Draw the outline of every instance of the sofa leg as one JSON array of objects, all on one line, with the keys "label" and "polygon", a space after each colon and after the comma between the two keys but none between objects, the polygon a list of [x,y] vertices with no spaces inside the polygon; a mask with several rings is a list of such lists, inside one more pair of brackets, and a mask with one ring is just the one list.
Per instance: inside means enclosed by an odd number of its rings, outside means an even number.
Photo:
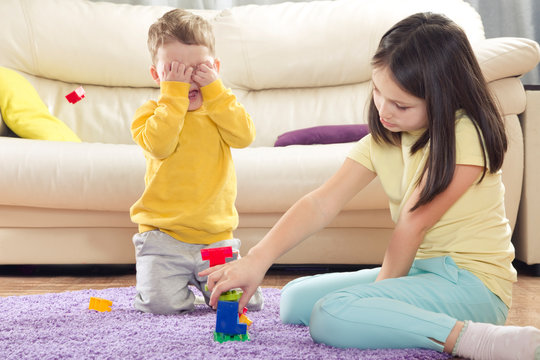
[{"label": "sofa leg", "polygon": [[540,277],[540,264],[531,264],[533,265],[528,265],[529,269],[530,275],[538,277]]},{"label": "sofa leg", "polygon": [[515,267],[519,274],[522,274],[531,276],[540,277],[540,264],[528,264],[520,260],[515,260],[513,263],[514,267]]}]

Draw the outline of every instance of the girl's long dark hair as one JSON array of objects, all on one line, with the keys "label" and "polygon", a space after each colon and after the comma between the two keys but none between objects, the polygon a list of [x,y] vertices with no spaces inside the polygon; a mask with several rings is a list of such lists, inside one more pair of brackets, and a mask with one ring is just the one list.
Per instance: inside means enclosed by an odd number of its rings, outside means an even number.
[{"label": "girl's long dark hair", "polygon": [[[494,100],[491,95],[466,35],[461,28],[445,16],[429,13],[418,13],[399,22],[384,35],[372,60],[372,64],[375,68],[388,67],[396,81],[403,90],[426,101],[428,126],[426,131],[411,148],[411,155],[429,145],[429,155],[419,183],[427,171],[426,182],[418,201],[410,212],[429,202],[448,187],[453,177],[456,164],[456,138],[455,129],[456,111],[462,108],[471,119],[476,128],[479,140],[484,143],[483,153],[484,161],[483,179],[487,171],[494,173],[501,168],[507,147],[507,141],[504,125]],[[372,98],[369,107],[369,125],[374,141],[400,145],[401,134],[391,132],[384,128],[379,119],[379,115]]]}]

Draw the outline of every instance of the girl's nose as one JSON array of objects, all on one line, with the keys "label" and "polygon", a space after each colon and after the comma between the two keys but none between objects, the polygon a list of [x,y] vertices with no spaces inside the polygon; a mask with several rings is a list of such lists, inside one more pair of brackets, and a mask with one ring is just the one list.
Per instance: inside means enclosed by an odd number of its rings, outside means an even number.
[{"label": "girl's nose", "polygon": [[382,100],[379,105],[379,115],[384,118],[387,119],[391,118],[391,113],[389,104],[386,101]]}]

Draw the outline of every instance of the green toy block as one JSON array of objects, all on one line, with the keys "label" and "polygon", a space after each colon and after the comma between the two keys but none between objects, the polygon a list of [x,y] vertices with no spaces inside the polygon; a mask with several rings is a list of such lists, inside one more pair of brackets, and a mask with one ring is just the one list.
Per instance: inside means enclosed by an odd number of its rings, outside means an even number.
[{"label": "green toy block", "polygon": [[242,342],[251,340],[250,339],[249,335],[246,331],[246,334],[232,335],[228,335],[223,333],[215,332],[214,333],[214,341],[216,341],[220,343],[222,343],[230,341],[242,341]]},{"label": "green toy block", "polygon": [[[238,301],[241,297],[243,293],[242,291],[232,290],[231,290],[221,294],[219,298],[220,301]],[[205,291],[208,291],[208,287],[206,283],[205,286]]]},{"label": "green toy block", "polygon": [[232,290],[231,290],[221,294],[219,298],[220,301],[233,301],[237,302],[239,300],[243,293],[242,291]]}]

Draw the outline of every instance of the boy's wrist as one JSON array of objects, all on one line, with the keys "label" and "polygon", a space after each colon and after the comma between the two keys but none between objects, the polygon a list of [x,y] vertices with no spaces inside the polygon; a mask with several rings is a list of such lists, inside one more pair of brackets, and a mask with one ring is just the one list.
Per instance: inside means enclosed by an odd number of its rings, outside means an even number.
[{"label": "boy's wrist", "polygon": [[201,92],[202,95],[205,100],[210,100],[216,98],[226,90],[225,86],[224,86],[222,81],[219,78],[207,85],[200,88]]},{"label": "boy's wrist", "polygon": [[187,97],[189,93],[190,85],[191,84],[177,81],[163,81],[161,82],[160,83],[160,90],[162,94],[166,94],[172,96],[178,96]]}]

